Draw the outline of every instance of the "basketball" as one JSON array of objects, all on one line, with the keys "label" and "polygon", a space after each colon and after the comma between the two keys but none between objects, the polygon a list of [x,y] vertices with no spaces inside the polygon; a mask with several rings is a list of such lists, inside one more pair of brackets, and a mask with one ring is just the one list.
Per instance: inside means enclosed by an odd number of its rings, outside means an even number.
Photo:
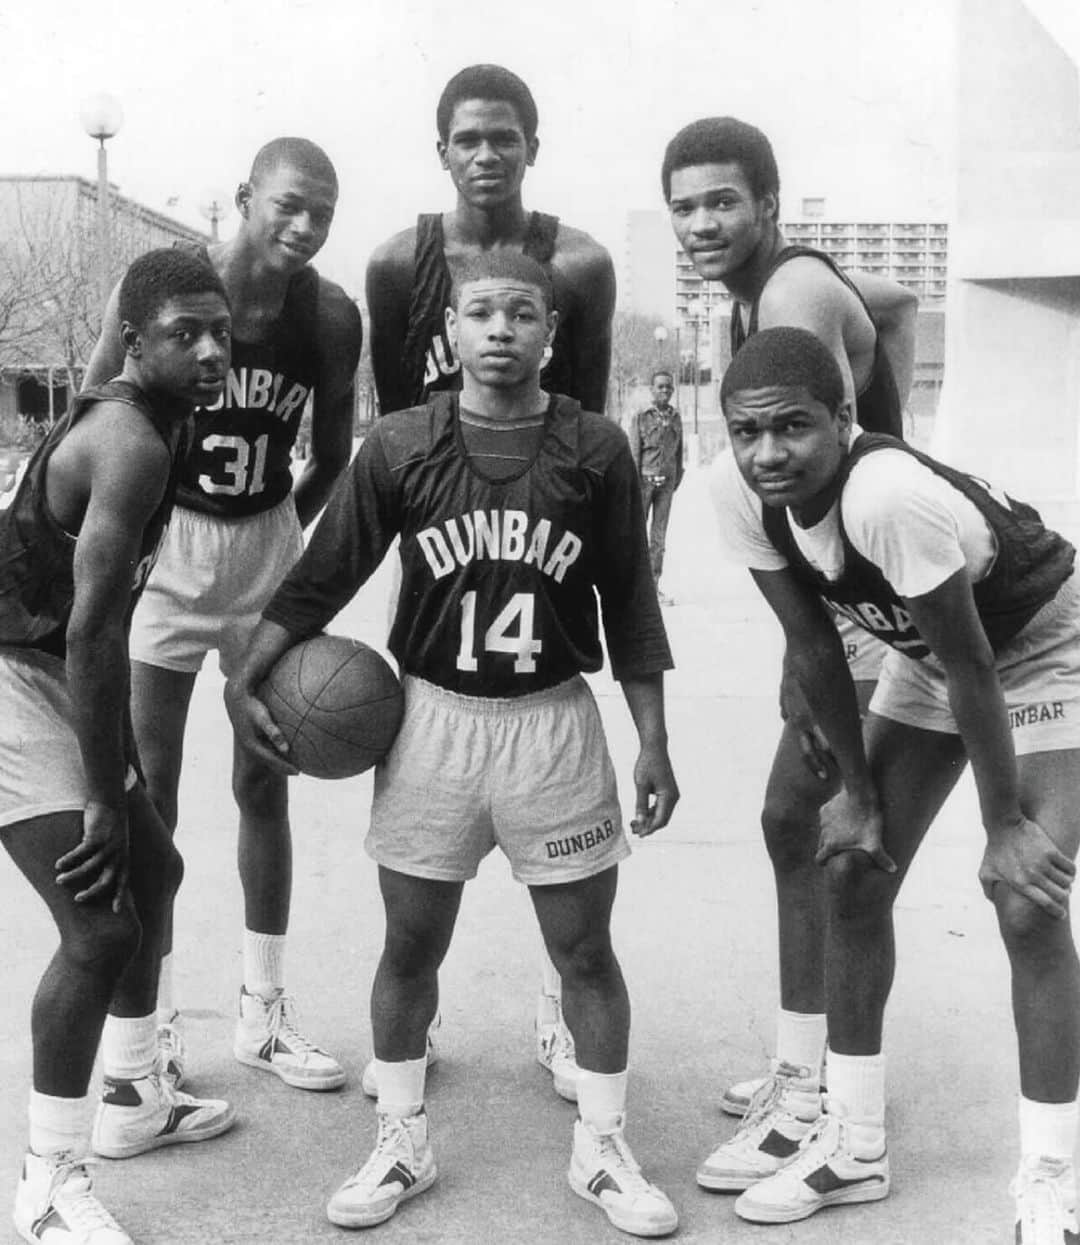
[{"label": "basketball", "polygon": [[346,778],[365,772],[386,755],[399,729],[404,709],[403,690],[392,668],[378,653],[361,642],[342,636],[320,635],[291,647],[277,662],[258,690],[258,695],[285,736],[290,748],[289,758],[303,774],[321,778]]}]

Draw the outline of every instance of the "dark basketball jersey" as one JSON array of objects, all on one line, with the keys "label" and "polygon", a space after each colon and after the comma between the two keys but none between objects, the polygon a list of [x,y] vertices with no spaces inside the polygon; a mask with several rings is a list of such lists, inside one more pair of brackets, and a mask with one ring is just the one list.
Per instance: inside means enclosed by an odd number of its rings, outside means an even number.
[{"label": "dark basketball jersey", "polygon": [[388,415],[374,427],[336,490],[304,554],[269,603],[264,616],[300,636],[324,628],[378,565],[396,535],[400,534],[402,585],[389,643],[403,670],[462,695],[514,697],[546,688],[602,666],[597,594],[614,675],[621,679],[661,672],[672,664],[649,565],[639,485],[624,433],[609,421],[565,397],[552,398],[538,451],[518,472],[496,483],[469,461],[459,425],[456,395],[437,395],[428,405]]},{"label": "dark basketball jersey", "polygon": [[196,410],[194,446],[184,466],[176,503],[190,509],[229,518],[239,518],[267,511],[280,503],[292,490],[291,457],[302,414],[317,382],[320,366],[317,325],[319,278],[315,269],[306,266],[291,279],[282,312],[263,341],[252,343],[234,338],[225,390],[213,406]]},{"label": "dark basketball jersey", "polygon": [[[869,379],[856,398],[856,416],[859,426],[868,431],[903,437],[902,406],[890,362],[877,333],[873,366]],[[733,306],[730,324],[732,357],[739,350],[749,336],[757,332],[760,300],[769,279],[784,264],[795,258],[810,257],[825,263],[844,285],[854,293],[869,317],[869,308],[854,283],[828,255],[808,247],[790,246],[776,256],[767,271],[760,291],[750,306],[746,329],[737,308]]]},{"label": "dark basketball jersey", "polygon": [[[451,348],[445,327],[445,311],[451,301],[452,278],[445,257],[442,215],[424,214],[418,217],[414,262],[414,277],[410,301],[408,325],[402,355],[412,403],[419,406],[435,392],[461,389],[460,363]],[[560,317],[550,359],[541,371],[541,383],[545,390],[578,397],[565,317]],[[533,211],[530,216],[523,252],[543,265],[550,275],[559,221],[556,217]]]},{"label": "dark basketball jersey", "polygon": [[[1016,635],[1072,574],[1076,550],[1061,536],[1045,527],[1033,507],[1004,496],[1000,501],[984,483],[936,460],[889,436],[864,433],[857,438],[837,478],[840,493],[855,463],[870,453],[890,448],[908,453],[954,487],[978,508],[993,532],[997,551],[991,571],[973,586],[973,596],[988,640],[996,651]],[[918,660],[931,652],[915,627],[900,597],[886,580],[880,569],[854,549],[839,519],[845,567],[839,581],[830,580],[813,567],[799,549],[792,534],[787,510],[763,506],[763,524],[770,541],[787,559],[794,572],[840,612],[884,642]]]},{"label": "dark basketball jersey", "polygon": [[190,443],[190,420],[181,426],[156,414],[137,385],[123,380],[115,380],[79,394],[33,455],[10,506],[0,514],[0,644],[34,648],[63,657],[66,651],[66,630],[74,599],[74,556],[77,538],[58,525],[49,508],[45,488],[46,467],[52,453],[89,408],[101,401],[121,402],[133,408],[132,418],[144,418],[153,426],[169,449],[172,464],[163,499],[144,530],[133,582],[131,610],[152,568],[176,490],[179,466]]}]

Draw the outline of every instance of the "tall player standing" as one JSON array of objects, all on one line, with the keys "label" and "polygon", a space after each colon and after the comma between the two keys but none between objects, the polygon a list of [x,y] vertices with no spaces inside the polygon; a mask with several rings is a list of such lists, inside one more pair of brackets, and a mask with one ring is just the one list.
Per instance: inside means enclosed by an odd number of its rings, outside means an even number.
[{"label": "tall player standing", "polygon": [[[779,174],[770,142],[760,130],[732,117],[702,119],[683,128],[668,144],[660,176],[675,235],[702,278],[721,282],[733,297],[731,324],[733,356],[757,330],[786,324],[812,331],[837,359],[849,401],[857,405],[860,423],[869,430],[902,436],[902,400],[910,387],[914,356],[915,296],[896,283],[858,273],[861,288],[824,253],[789,244],[779,229]],[[815,862],[819,808],[836,791],[797,686],[785,676],[782,691],[785,721],[767,786],[761,821],[776,883],[779,938],[780,990],[775,1055],[769,1077],[729,1087],[723,1101],[726,1110],[741,1114],[754,1104],[738,1133],[703,1160],[697,1180],[709,1189],[736,1190],[775,1171],[820,1112],[820,1084],[826,1036],[824,962],[824,900],[821,870]],[[885,649],[843,618],[840,630],[862,708],[868,703]]]},{"label": "tall player standing", "polygon": [[371,998],[378,1102],[378,1139],[372,1156],[331,1198],[328,1214],[340,1226],[369,1227],[392,1216],[400,1202],[427,1189],[437,1174],[424,1110],[427,1030],[437,1007],[437,971],[450,942],[465,882],[497,842],[530,892],[546,946],[561,975],[566,1019],[580,1060],[570,1185],[627,1232],[654,1237],[674,1230],[678,1217],[666,1196],[643,1178],[624,1140],[630,1001],[609,939],[618,863],[628,852],[601,721],[582,672],[600,668],[599,599],[610,658],[638,731],[635,829],[646,835],[666,825],[678,796],[667,753],[662,675],[672,664],[649,564],[638,480],[624,434],[609,421],[539,387],[540,364],[557,328],[550,279],[537,261],[511,251],[478,257],[459,272],[445,320],[464,373],[463,392],[384,417],[366,440],[301,558],[272,600],[226,696],[239,735],[274,758],[285,742],[253,691],[282,651],[319,630],[350,600],[400,534],[403,582],[389,644],[405,674],[406,708],[402,730],[377,774],[368,849],[377,861],[388,926]]},{"label": "tall player standing", "polygon": [[[436,107],[437,148],[442,167],[449,173],[458,198],[452,212],[420,215],[416,225],[393,236],[375,251],[369,263],[366,286],[371,320],[372,365],[382,413],[419,405],[433,393],[462,388],[461,366],[448,335],[445,320],[454,274],[479,254],[503,249],[526,254],[542,264],[552,280],[559,323],[541,374],[545,389],[577,399],[587,410],[604,411],[609,370],[615,290],[614,270],[608,251],[587,234],[545,214],[524,209],[521,183],[538,155],[538,111],[530,89],[519,77],[499,65],[480,64],[460,70],[446,85]],[[561,1017],[559,978],[545,953],[536,1019],[537,1058],[552,1074],[556,1091],[572,1101],[575,1096],[576,1069],[572,1039]],[[364,1086],[373,1097],[377,1090],[371,1064],[364,1073]]]},{"label": "tall player standing", "polygon": [[[124,358],[118,377],[80,395],[34,456],[10,505],[0,519],[0,841],[49,909],[61,941],[35,993],[32,1015],[33,1083],[29,1106],[29,1145],[15,1199],[14,1224],[24,1240],[52,1245],[131,1245],[129,1237],[95,1198],[85,1164],[89,1134],[87,1091],[103,1027],[104,1094],[94,1122],[93,1145],[104,1154],[122,1158],[165,1145],[214,1137],[230,1127],[235,1115],[228,1103],[180,1095],[154,1068],[153,1016],[161,941],[172,896],[182,877],[183,863],[135,771],[128,719],[127,624],[167,523],[194,408],[222,392],[229,355],[230,314],[221,280],[204,261],[173,250],[151,252],[133,263],[118,288],[117,307]],[[149,1014],[151,1041],[140,1048],[137,1030]]]},{"label": "tall player standing", "polygon": [[[234,343],[228,380],[220,399],[197,412],[195,441],[181,478],[174,517],[158,562],[132,622],[132,718],[150,795],[170,829],[175,829],[184,732],[194,681],[208,651],[217,648],[222,672],[231,672],[268,597],[302,550],[301,531],[319,512],[352,453],[353,383],[363,335],[359,311],[341,288],[319,276],[309,264],[326,240],[339,194],[336,173],[325,152],[305,138],[277,138],[257,152],[249,177],[236,192],[241,225],[234,239],[210,247],[209,257],[232,301]],[[238,864],[244,893],[243,976],[234,1049],[241,1062],[273,1072],[290,1085],[313,1090],[333,1089],[345,1081],[341,1065],[299,1031],[285,985],[284,962],[292,879],[291,839],[285,778],[236,745],[233,760],[233,790],[239,811]],[[182,1046],[174,1020],[170,954],[163,965],[158,1014],[163,1060],[182,1077]],[[116,368],[114,299],[88,371],[88,384],[111,375]],[[312,405],[311,452],[295,487],[289,463],[300,421],[309,400]]]}]

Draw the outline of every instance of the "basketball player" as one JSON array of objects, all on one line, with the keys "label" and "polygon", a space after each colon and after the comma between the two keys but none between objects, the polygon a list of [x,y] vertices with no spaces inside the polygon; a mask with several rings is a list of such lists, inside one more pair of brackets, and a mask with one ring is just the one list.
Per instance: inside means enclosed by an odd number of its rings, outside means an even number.
[{"label": "basketball player", "polygon": [[[241,223],[234,239],[211,246],[208,254],[232,301],[234,341],[231,366],[223,395],[197,412],[195,444],[181,474],[176,510],[158,564],[133,620],[131,640],[133,719],[149,793],[170,829],[175,830],[184,731],[195,678],[209,649],[217,648],[222,672],[230,672],[266,600],[302,548],[301,529],[315,518],[352,453],[353,381],[363,333],[358,310],[338,286],[321,278],[309,264],[329,234],[338,192],[336,172],[322,149],[301,138],[277,138],[261,148],[235,198]],[[239,809],[239,870],[244,893],[243,976],[234,1051],[240,1062],[274,1073],[289,1085],[320,1091],[342,1085],[345,1076],[340,1064],[298,1030],[290,997],[285,994],[284,959],[291,888],[291,840],[285,779],[239,747],[234,749],[233,790]],[[165,1065],[182,1078],[182,1042],[175,1026],[169,954],[164,964],[159,999],[160,1038]],[[116,364],[114,301],[89,368],[88,384],[112,374]],[[302,414],[312,402],[311,453],[294,488],[289,462]]]},{"label": "basketball player", "polygon": [[130,1239],[96,1199],[85,1165],[90,1131],[86,1095],[101,1034],[106,1087],[92,1133],[100,1152],[120,1158],[172,1143],[201,1141],[229,1129],[235,1116],[228,1103],[180,1094],[157,1072],[154,1009],[160,946],[169,904],[182,875],[182,861],[136,774],[128,724],[127,626],[132,606],[149,570],[170,510],[194,405],[214,401],[223,388],[229,356],[230,316],[222,282],[202,259],[167,249],[136,259],[120,284],[117,305],[124,359],[118,378],[80,394],[35,454],[8,509],[0,518],[0,841],[51,912],[61,942],[34,995],[32,1015],[33,1083],[29,1107],[29,1144],[16,1194],[14,1222],[22,1239],[60,1245],[130,1245]]},{"label": "basketball player", "polygon": [[[814,332],[836,358],[849,400],[857,403],[860,421],[868,430],[902,435],[902,398],[909,390],[913,368],[916,299],[893,282],[858,275],[875,304],[871,310],[855,282],[822,253],[787,243],[778,227],[779,175],[770,143],[761,130],[732,118],[707,118],[687,126],[669,142],[662,168],[662,186],[676,236],[702,278],[721,282],[732,295],[732,354],[760,328],[790,324]],[[703,1187],[724,1190],[772,1172],[777,1162],[770,1139],[776,1112],[817,1110],[825,1035],[823,894],[820,870],[815,863],[819,808],[834,791],[796,686],[785,678],[782,695],[786,718],[767,786],[762,823],[776,881],[779,934],[780,988],[776,1053],[769,1078],[732,1085],[721,1102],[725,1110],[741,1115],[755,1092],[772,1105],[707,1157],[697,1175]],[[866,707],[885,648],[842,619],[842,637],[861,702]]]},{"label": "basketball player", "polygon": [[[1078,1232],[1073,1164],[1080,1071],[1080,972],[1068,918],[1080,827],[1080,592],[1073,574],[1075,551],[1028,507],[898,442],[854,428],[842,377],[829,350],[805,330],[773,329],[749,340],[724,376],[721,394],[735,461],[715,484],[722,539],[751,573],[785,630],[789,664],[832,751],[844,787],[825,812],[818,858],[826,873],[829,1088],[826,1111],[801,1137],[792,1162],[739,1196],[736,1211],[756,1223],[802,1219],[824,1206],[875,1200],[887,1195],[890,1176],[884,1129],[883,1013],[895,969],[891,908],[918,845],[968,760],[972,765],[987,842],[978,877],[995,910],[1010,965],[1020,1070],[1020,1167],[1015,1184],[1018,1243],[1075,1240]],[[870,706],[864,748],[853,689],[824,600],[891,645]]]},{"label": "basketball player", "polygon": [[541,363],[558,327],[550,280],[538,261],[504,249],[475,259],[457,273],[446,331],[464,372],[462,394],[440,394],[423,407],[385,416],[366,440],[301,559],[269,604],[240,668],[227,683],[226,700],[241,739],[280,764],[285,741],[252,690],[286,648],[326,625],[374,570],[396,536],[401,538],[403,586],[389,644],[404,674],[406,705],[402,729],[387,759],[378,767],[368,850],[377,859],[386,913],[386,940],[373,987],[372,1010],[378,1094],[378,1139],[372,1157],[331,1198],[328,1217],[344,1227],[374,1226],[432,1183],[436,1174],[425,1111],[425,1036],[437,1004],[437,972],[452,935],[464,884],[497,841],[530,891],[547,948],[562,977],[566,1021],[576,1041],[580,1068],[570,1184],[626,1232],[653,1237],[675,1230],[677,1217],[667,1197],[643,1178],[624,1139],[629,1003],[608,930],[619,862],[628,852],[601,723],[582,673],[602,664],[596,599],[599,594],[609,652],[639,733],[634,829],[648,835],[667,823],[678,795],[667,754],[662,677],[671,660],[648,560],[639,487],[625,436],[613,423],[539,387]]},{"label": "basketball player", "polygon": [[[447,334],[445,319],[454,274],[474,257],[494,249],[511,249],[533,257],[546,267],[553,284],[559,323],[541,378],[546,389],[577,399],[587,410],[604,411],[611,350],[611,323],[615,300],[614,268],[608,252],[589,235],[541,212],[527,212],[522,203],[522,182],[538,151],[538,112],[532,93],[521,79],[501,66],[482,64],[463,69],[447,83],[436,108],[437,148],[442,167],[449,172],[457,196],[450,213],[419,215],[416,226],[396,234],[375,251],[369,263],[366,286],[371,319],[372,366],[381,410],[385,413],[423,403],[433,392],[461,389],[461,366]],[[541,955],[542,979],[536,1014],[536,1059],[552,1073],[555,1090],[571,1101],[575,1099],[576,1069],[572,1040],[561,1017],[558,976],[546,955]],[[372,1097],[378,1092],[370,1063],[362,1076],[365,1089]]]}]

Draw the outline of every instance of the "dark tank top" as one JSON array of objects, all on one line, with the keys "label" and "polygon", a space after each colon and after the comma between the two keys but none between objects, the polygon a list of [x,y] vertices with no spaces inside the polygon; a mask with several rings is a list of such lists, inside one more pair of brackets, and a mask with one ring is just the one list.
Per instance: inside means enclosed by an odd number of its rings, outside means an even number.
[{"label": "dark tank top", "polygon": [[66,631],[74,599],[74,556],[77,538],[59,525],[48,506],[44,477],[51,453],[92,406],[101,401],[121,402],[134,408],[132,418],[146,418],[170,451],[171,467],[164,495],[144,530],[134,577],[128,619],[156,558],[158,546],[173,505],[180,465],[190,444],[190,420],[178,429],[176,420],[156,414],[137,385],[117,379],[77,394],[65,416],[52,428],[31,459],[9,508],[0,513],[0,644],[40,650],[62,658],[66,652]]},{"label": "dark tank top", "polygon": [[[402,350],[403,366],[409,385],[409,400],[412,405],[422,405],[434,392],[459,390],[461,386],[460,363],[453,352],[445,330],[445,310],[451,302],[452,278],[445,256],[445,243],[441,214],[421,214],[417,220],[413,284],[410,299],[408,325]],[[541,385],[547,391],[577,397],[566,315],[561,314],[550,357],[541,371]],[[558,217],[532,211],[522,252],[543,265],[550,274],[559,222]],[[561,310],[556,293],[556,310]]]},{"label": "dark tank top", "polygon": [[[869,432],[882,433],[901,438],[903,434],[902,406],[892,368],[875,327],[875,350],[873,366],[869,379],[856,397],[856,418],[860,427]],[[816,259],[826,264],[842,283],[853,292],[872,321],[868,306],[854,283],[828,255],[809,247],[789,246],[777,255],[767,270],[760,291],[750,306],[746,329],[737,310],[733,306],[730,324],[732,357],[742,346],[748,337],[758,331],[759,303],[766,285],[776,271],[792,259],[806,257]]]},{"label": "dark tank top", "polygon": [[320,369],[317,316],[320,279],[316,270],[307,265],[291,278],[281,313],[263,340],[253,343],[234,338],[225,389],[213,407],[196,409],[194,444],[183,468],[177,495],[177,505],[229,519],[241,518],[268,511],[285,499],[292,490],[291,458],[302,415],[317,382]]}]

